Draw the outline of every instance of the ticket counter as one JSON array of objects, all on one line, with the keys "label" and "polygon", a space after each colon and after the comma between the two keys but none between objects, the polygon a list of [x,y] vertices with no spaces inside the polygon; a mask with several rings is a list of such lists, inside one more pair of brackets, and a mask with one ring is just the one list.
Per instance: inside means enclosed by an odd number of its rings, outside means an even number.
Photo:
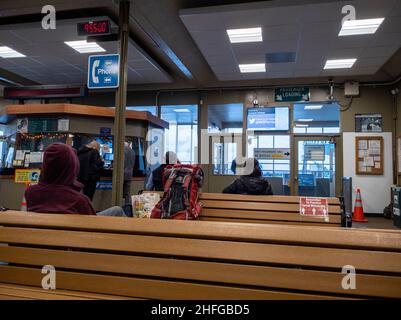
[{"label": "ticket counter", "polygon": [[[15,169],[31,169],[40,168],[43,160],[43,152],[50,143],[61,142],[71,145],[74,149],[78,150],[83,146],[93,140],[97,140],[101,146],[100,152],[104,160],[104,166],[100,183],[98,185],[94,200],[95,210],[103,210],[111,205],[112,174],[114,158],[114,108],[110,108],[71,104],[29,104],[25,105],[10,105],[5,108],[7,129],[12,133],[8,136],[6,148],[4,164],[0,170],[0,206],[19,210],[25,186],[23,183],[15,183]],[[156,130],[163,133],[165,128],[168,128],[168,123],[152,115],[148,112],[133,111],[129,110],[125,112],[127,117],[126,128],[126,138],[136,155],[131,191],[133,195],[143,188],[147,165],[146,156],[146,151],[148,147],[147,134]]]}]

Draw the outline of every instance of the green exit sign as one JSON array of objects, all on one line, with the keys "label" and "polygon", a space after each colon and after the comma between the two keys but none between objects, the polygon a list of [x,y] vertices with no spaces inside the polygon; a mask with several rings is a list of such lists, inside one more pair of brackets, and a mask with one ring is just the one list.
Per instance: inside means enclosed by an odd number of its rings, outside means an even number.
[{"label": "green exit sign", "polygon": [[305,101],[309,101],[310,99],[310,91],[308,87],[291,87],[287,88],[279,88],[275,89],[275,102],[292,102]]}]

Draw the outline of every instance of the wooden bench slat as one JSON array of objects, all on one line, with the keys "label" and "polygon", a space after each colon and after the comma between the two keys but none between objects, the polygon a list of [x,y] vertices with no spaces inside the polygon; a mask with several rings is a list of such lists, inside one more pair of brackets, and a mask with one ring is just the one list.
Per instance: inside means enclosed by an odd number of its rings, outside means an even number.
[{"label": "wooden bench slat", "polygon": [[[59,289],[76,290],[84,290],[88,292],[112,294],[137,298],[154,299],[193,300],[246,300],[251,299],[255,300],[276,299],[336,299],[329,295],[286,292],[271,290],[263,290],[240,287],[226,287],[219,285],[213,285],[163,280],[143,279],[130,277],[90,274],[74,272],[57,271],[57,286]],[[40,285],[43,276],[39,270],[41,269],[16,267],[1,267],[0,281],[6,283],[10,282],[34,286]]]},{"label": "wooden bench slat", "polygon": [[[324,219],[320,217],[315,217],[296,215],[292,213],[280,212],[254,211],[249,210],[221,209],[215,209],[203,208],[200,218],[212,217],[227,218],[247,219],[262,220],[278,220],[283,221],[306,222],[306,221],[313,222],[323,222],[324,224]],[[329,221],[325,223],[333,223],[337,224],[341,223],[341,217],[338,215],[329,215]]]},{"label": "wooden bench slat", "polygon": [[239,261],[263,263],[278,263],[291,265],[339,268],[350,264],[358,269],[365,270],[379,269],[384,270],[401,270],[401,254],[397,253],[331,248],[308,247],[287,245],[252,243],[229,241],[191,239],[175,238],[171,237],[139,236],[98,233],[89,233],[73,231],[43,230],[11,228],[4,228],[0,233],[0,242],[14,244],[43,245],[41,246],[63,247],[92,250],[118,251],[137,254],[148,254],[168,256],[214,259],[232,261]]},{"label": "wooden bench slat", "polygon": [[[98,294],[86,292],[73,291],[61,290],[45,290],[40,287],[24,286],[12,284],[8,284],[0,283],[0,293],[4,293],[11,294],[16,296],[31,297],[31,299],[54,300],[123,300],[132,300],[133,298],[112,295]],[[54,298],[51,296],[57,296]]]},{"label": "wooden bench slat", "polygon": [[[261,202],[294,203],[299,204],[300,196],[279,196],[249,195],[228,194],[218,193],[200,193],[199,196],[200,200],[225,200],[234,201]],[[334,197],[327,197],[329,205],[335,205],[339,206],[340,204],[339,199]]]},{"label": "wooden bench slat", "polygon": [[0,248],[0,258],[14,264],[22,263],[34,266],[42,266],[47,263],[59,268],[66,268],[78,270],[159,277],[167,278],[213,282],[221,282],[231,284],[294,290],[306,290],[332,293],[379,297],[401,297],[401,277],[358,274],[358,282],[357,289],[346,292],[339,285],[344,277],[339,268],[337,272],[330,272],[277,267],[256,266],[198,261],[126,256],[122,255],[76,252],[71,251],[65,252],[61,251],[27,248]]},{"label": "wooden bench slat", "polygon": [[76,296],[72,296],[60,294],[56,292],[56,289],[54,292],[42,290],[35,292],[17,289],[8,288],[2,287],[0,285],[0,294],[9,295],[16,297],[20,297],[24,298],[40,300],[89,300],[88,298]]},{"label": "wooden bench slat", "polygon": [[[274,195],[270,196],[260,195],[252,195],[234,194],[212,193],[206,193],[202,192],[198,194],[200,200],[219,200],[240,201],[263,202],[268,202],[275,203],[273,202],[284,203],[295,203],[299,204],[300,198],[299,196],[290,196]],[[335,197],[327,197],[329,205],[340,205],[339,199]],[[157,193],[161,195],[163,194],[163,192],[153,191],[144,191],[144,193]]]},{"label": "wooden bench slat", "polygon": [[321,222],[314,222],[292,221],[287,221],[273,220],[251,219],[237,219],[213,217],[201,217],[200,216],[199,221],[206,221],[237,223],[263,224],[274,224],[285,225],[300,226],[298,225],[307,226],[315,226],[333,228],[333,227],[337,228],[338,226],[337,224],[320,221]]},{"label": "wooden bench slat", "polygon": [[57,228],[69,230],[87,230],[99,232],[112,232],[132,234],[142,234],[196,238],[236,240],[258,242],[273,242],[295,244],[303,244],[325,246],[335,246],[341,248],[359,248],[376,250],[401,251],[401,232],[368,232],[362,229],[349,229],[283,225],[263,225],[236,223],[224,224],[216,222],[199,221],[195,224],[189,221],[156,220],[106,217],[71,215],[39,214],[25,213],[8,211],[0,214],[0,225],[40,228]]},{"label": "wooden bench slat", "polygon": [[[204,208],[228,209],[251,210],[273,211],[284,212],[290,212],[299,213],[299,204],[274,203],[254,202],[227,201],[211,200],[201,200]],[[329,214],[341,214],[340,206],[329,206]]]}]

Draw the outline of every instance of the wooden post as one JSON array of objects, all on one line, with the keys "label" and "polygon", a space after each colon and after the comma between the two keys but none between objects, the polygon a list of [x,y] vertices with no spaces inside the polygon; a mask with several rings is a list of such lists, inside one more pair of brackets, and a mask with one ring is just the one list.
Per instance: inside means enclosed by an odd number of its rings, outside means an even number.
[{"label": "wooden post", "polygon": [[124,166],[124,144],[126,129],[126,119],[125,112],[126,108],[127,86],[127,58],[129,34],[129,19],[130,1],[124,0],[119,0],[119,42],[120,64],[119,74],[120,78],[119,88],[117,89],[116,96],[116,102],[114,128],[114,153],[115,157],[113,171],[113,179],[112,202],[113,206],[122,206],[123,190]]}]

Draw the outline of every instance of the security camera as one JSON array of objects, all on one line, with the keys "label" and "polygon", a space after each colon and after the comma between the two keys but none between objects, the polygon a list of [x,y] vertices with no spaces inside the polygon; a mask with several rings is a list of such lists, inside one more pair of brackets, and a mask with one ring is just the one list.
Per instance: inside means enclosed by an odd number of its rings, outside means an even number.
[{"label": "security camera", "polygon": [[391,91],[392,96],[393,95],[398,95],[399,93],[399,89],[397,88],[393,89]]}]

